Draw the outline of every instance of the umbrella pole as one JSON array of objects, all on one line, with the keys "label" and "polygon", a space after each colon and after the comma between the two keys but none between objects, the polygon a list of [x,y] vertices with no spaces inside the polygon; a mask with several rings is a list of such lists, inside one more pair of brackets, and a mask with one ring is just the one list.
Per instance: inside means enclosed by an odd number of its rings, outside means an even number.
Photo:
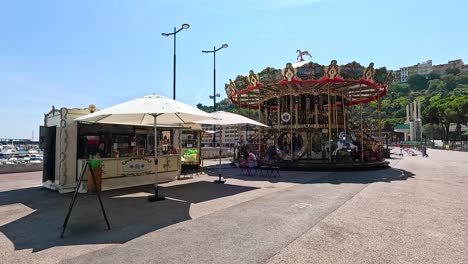
[{"label": "umbrella pole", "polygon": [[165,200],[165,197],[163,196],[159,196],[158,189],[158,160],[157,156],[158,151],[157,132],[157,114],[155,114],[153,115],[154,119],[154,129],[155,153],[154,152],[155,160],[154,158],[155,165],[155,183],[154,187],[155,191],[155,195],[149,197],[149,201],[152,202]]},{"label": "umbrella pole", "polygon": [[[221,158],[222,150],[221,143],[220,141],[219,148],[219,161],[218,176],[219,176],[218,180],[214,180],[214,183],[225,183],[225,180],[222,180],[221,171],[221,162],[222,164]],[[222,137],[223,136],[220,136],[220,140]],[[221,127],[221,131],[222,130],[222,126],[219,127]],[[222,135],[222,131],[221,132],[220,134]],[[215,132],[216,134],[216,131]]]}]

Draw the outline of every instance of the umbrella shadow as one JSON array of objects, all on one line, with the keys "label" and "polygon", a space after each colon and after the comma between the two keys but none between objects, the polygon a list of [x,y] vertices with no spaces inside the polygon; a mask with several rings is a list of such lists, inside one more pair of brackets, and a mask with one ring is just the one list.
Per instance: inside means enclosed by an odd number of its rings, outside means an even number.
[{"label": "umbrella shadow", "polygon": [[[71,215],[64,238],[60,240],[60,235],[65,215],[73,194],[60,194],[54,191],[38,187],[14,190],[0,193],[0,205],[12,206],[11,211],[21,210],[27,215],[19,217],[10,222],[0,226],[0,231],[14,244],[15,250],[30,249],[35,252],[57,246],[119,243],[123,243],[153,231],[191,219],[189,212],[191,203],[197,203],[250,191],[257,188],[227,184],[219,185],[202,181],[166,187],[160,187],[160,193],[168,197],[165,201],[150,203],[147,199],[148,195],[152,193],[152,186],[142,186],[109,191],[101,193],[105,209],[111,226],[111,231],[107,229],[96,195],[84,194],[79,194]],[[5,220],[0,218],[0,223]]]}]

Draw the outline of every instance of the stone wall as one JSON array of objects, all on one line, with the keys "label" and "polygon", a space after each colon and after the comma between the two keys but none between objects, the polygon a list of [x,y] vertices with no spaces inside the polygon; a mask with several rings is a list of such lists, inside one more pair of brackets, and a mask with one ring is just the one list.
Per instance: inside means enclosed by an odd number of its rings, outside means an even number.
[{"label": "stone wall", "polygon": [[[205,159],[210,159],[219,158],[219,147],[213,148],[215,147],[203,147],[202,150],[202,158]],[[233,155],[233,153],[232,148],[223,147],[221,148],[222,152],[222,157],[232,157]]]},{"label": "stone wall", "polygon": [[41,163],[31,163],[27,164],[8,164],[0,165],[0,174],[12,173],[27,172],[38,171],[42,171],[43,167],[42,168],[43,164]]}]

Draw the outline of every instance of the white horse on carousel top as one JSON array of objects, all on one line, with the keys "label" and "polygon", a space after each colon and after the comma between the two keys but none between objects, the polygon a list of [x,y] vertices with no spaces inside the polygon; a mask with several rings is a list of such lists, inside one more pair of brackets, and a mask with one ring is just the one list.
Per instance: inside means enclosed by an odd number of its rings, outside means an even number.
[{"label": "white horse on carousel top", "polygon": [[302,51],[298,49],[296,52],[297,53],[298,53],[297,59],[299,60],[297,61],[304,61],[303,56],[308,56],[312,58],[312,57],[308,51]]},{"label": "white horse on carousel top", "polygon": [[351,142],[356,142],[356,138],[354,134],[355,133],[351,133],[351,137],[352,141],[347,140],[346,137],[345,133],[342,131],[339,135],[339,139],[336,144],[337,145],[336,148],[332,154],[334,156],[336,155],[338,151],[343,150],[341,149],[350,150],[356,152],[358,151],[358,146],[355,145]]}]

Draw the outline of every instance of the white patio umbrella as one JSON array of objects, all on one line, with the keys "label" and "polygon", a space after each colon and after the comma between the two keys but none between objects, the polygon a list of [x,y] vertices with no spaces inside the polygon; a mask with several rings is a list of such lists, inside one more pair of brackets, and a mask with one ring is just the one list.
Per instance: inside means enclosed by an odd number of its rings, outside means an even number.
[{"label": "white patio umbrella", "polygon": [[[252,125],[264,127],[269,127],[264,124],[243,116],[238,114],[222,111],[218,111],[216,112],[210,113],[218,119],[211,119],[196,121],[193,123],[207,124],[223,126],[230,125]],[[224,183],[225,181],[221,179],[221,145],[220,143],[219,158],[219,179],[214,181],[216,183]]]},{"label": "white patio umbrella", "polygon": [[157,168],[157,150],[158,146],[157,137],[157,124],[171,124],[192,123],[196,121],[217,119],[216,117],[201,110],[178,101],[173,100],[159,95],[147,95],[147,96],[112,106],[96,112],[78,118],[75,120],[81,122],[114,124],[133,125],[145,125],[154,124],[155,152],[155,197],[150,199],[151,201],[164,200],[164,197],[158,195],[158,184],[157,179],[158,175]]}]

